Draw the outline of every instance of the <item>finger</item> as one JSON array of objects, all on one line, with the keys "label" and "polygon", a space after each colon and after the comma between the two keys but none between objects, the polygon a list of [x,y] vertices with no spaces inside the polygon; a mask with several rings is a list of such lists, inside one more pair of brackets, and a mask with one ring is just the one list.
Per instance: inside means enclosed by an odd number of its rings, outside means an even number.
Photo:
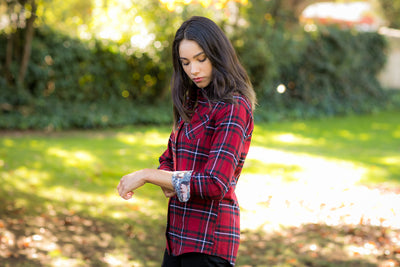
[{"label": "finger", "polygon": [[126,195],[126,193],[123,187],[121,185],[118,189],[118,192],[121,197],[124,197],[122,196]]},{"label": "finger", "polygon": [[117,188],[120,189],[123,185],[123,180],[124,182],[123,178],[121,178],[118,184]]},{"label": "finger", "polygon": [[134,193],[133,192],[129,192],[122,197],[126,200],[127,200],[131,199]]},{"label": "finger", "polygon": [[129,192],[128,192],[125,190],[121,189],[120,191],[119,189],[119,194],[122,198],[123,197],[127,196]]}]

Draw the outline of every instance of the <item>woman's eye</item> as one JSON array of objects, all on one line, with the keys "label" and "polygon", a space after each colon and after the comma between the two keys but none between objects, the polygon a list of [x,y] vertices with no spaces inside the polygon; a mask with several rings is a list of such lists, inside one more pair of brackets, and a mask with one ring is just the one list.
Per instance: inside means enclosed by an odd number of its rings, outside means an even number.
[{"label": "woman's eye", "polygon": [[198,60],[201,62],[205,62],[207,58],[208,57],[203,57],[205,58]]},{"label": "woman's eye", "polygon": [[182,62],[183,67],[184,66],[188,66],[190,64],[187,62]]}]

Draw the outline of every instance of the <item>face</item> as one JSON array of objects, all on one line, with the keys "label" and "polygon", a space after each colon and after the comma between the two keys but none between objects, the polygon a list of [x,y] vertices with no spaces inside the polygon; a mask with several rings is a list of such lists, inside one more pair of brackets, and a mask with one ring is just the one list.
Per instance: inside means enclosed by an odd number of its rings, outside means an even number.
[{"label": "face", "polygon": [[200,88],[204,88],[210,84],[212,77],[212,65],[210,61],[207,57],[202,49],[197,42],[189,40],[183,40],[180,42],[179,49],[180,61],[185,72],[192,81]]}]

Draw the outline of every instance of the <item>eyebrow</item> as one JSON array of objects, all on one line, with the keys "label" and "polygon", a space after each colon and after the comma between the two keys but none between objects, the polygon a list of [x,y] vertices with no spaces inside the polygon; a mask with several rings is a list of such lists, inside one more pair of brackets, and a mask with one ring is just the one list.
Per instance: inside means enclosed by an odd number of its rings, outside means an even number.
[{"label": "eyebrow", "polygon": [[[203,50],[202,52],[197,53],[199,54],[194,55],[193,59],[194,58],[195,58],[203,54],[205,54]],[[184,57],[180,57],[180,60],[188,60],[188,59]]]}]

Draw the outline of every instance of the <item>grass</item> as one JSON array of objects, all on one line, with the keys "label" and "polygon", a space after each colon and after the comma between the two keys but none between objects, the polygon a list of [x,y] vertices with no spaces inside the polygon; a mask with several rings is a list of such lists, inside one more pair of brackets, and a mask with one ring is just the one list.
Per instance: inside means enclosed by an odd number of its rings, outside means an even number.
[{"label": "grass", "polygon": [[[167,201],[157,187],[149,185],[139,189],[133,200],[124,201],[118,197],[115,188],[121,176],[132,171],[143,168],[157,168],[159,155],[163,152],[170,132],[169,127],[148,127],[143,126],[108,130],[73,131],[49,133],[41,132],[0,132],[0,175],[1,179],[0,200],[0,266],[159,266],[164,248],[164,230]],[[348,236],[368,236],[368,242],[378,243],[383,234],[373,236],[365,234],[366,224],[347,226],[332,226],[308,223],[295,226],[284,226],[278,233],[267,234],[262,227],[269,223],[264,220],[254,224],[248,223],[251,213],[257,211],[251,201],[248,186],[257,181],[267,187],[280,180],[284,186],[299,183],[316,185],[315,190],[321,190],[318,186],[357,185],[396,188],[400,187],[400,112],[387,112],[365,116],[357,116],[308,121],[262,124],[256,124],[251,150],[238,189],[243,201],[243,237],[237,266],[376,266],[377,262],[390,261],[397,263],[397,248],[386,249],[390,255],[385,255],[385,249],[379,256],[363,255],[351,257],[343,251],[356,241],[349,240]],[[385,228],[385,238],[398,233],[389,226]],[[383,228],[369,224],[372,233],[381,233]]]},{"label": "grass", "polygon": [[[390,113],[382,113],[366,116],[353,116],[341,118],[319,120],[288,123],[277,123],[261,125],[256,125],[252,146],[258,146],[265,147],[269,149],[276,149],[290,153],[315,156],[322,158],[326,161],[345,161],[353,166],[365,169],[364,175],[360,178],[361,182],[366,183],[373,183],[386,182],[398,184],[400,181],[400,118],[398,113],[394,112]],[[299,165],[285,165],[285,167],[291,169],[299,167]]]}]

